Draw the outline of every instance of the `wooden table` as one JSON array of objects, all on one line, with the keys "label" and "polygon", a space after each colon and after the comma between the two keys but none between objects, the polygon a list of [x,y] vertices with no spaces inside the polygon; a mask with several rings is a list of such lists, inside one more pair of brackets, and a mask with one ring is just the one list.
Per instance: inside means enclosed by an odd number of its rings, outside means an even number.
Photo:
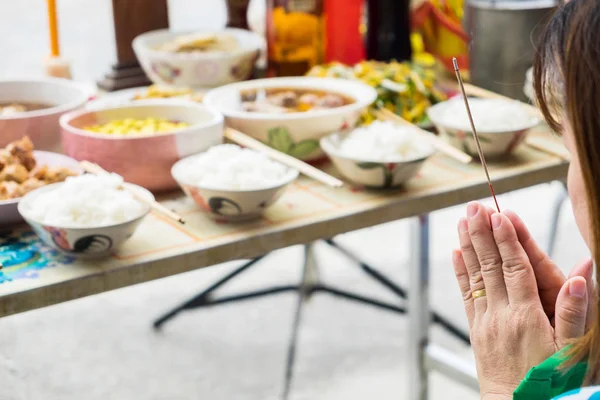
[{"label": "wooden table", "polygon": [[[429,308],[427,295],[429,242],[427,213],[489,196],[489,190],[480,163],[462,164],[438,154],[426,163],[419,175],[408,183],[404,189],[393,191],[369,191],[349,186],[341,189],[332,189],[305,178],[298,179],[277,203],[267,210],[264,218],[253,222],[233,224],[213,221],[197,209],[191,201],[178,192],[165,199],[164,203],[186,217],[187,224],[183,226],[154,213],[148,216],[135,234],[116,255],[103,261],[85,262],[43,254],[38,268],[26,264],[3,268],[0,278],[0,317],[6,316],[229,261],[256,257],[277,249],[313,241],[403,218],[421,216],[415,220],[412,249],[414,258],[409,304],[411,361],[417,367],[411,368],[412,400],[426,397],[427,370],[424,354],[428,345]],[[564,160],[523,146],[519,151],[501,163],[488,162],[496,193],[502,193],[565,178],[568,165]],[[11,233],[11,237],[42,253],[47,251],[25,227]],[[563,146],[543,131],[534,132],[555,147]],[[472,378],[458,378],[472,384]],[[330,166],[325,169],[334,174]],[[437,366],[444,371],[443,363]]]}]

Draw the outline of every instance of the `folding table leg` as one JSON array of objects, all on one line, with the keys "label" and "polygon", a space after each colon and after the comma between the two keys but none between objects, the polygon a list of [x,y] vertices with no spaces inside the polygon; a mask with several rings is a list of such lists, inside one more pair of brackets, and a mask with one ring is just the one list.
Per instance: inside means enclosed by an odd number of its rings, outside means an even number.
[{"label": "folding table leg", "polygon": [[409,330],[408,341],[408,360],[410,400],[426,400],[428,396],[428,373],[426,365],[426,351],[429,339],[429,328],[431,320],[431,313],[428,294],[429,280],[429,215],[424,215],[411,220],[411,244],[410,251],[411,255],[410,276],[410,294],[407,299],[408,303]]},{"label": "folding table leg", "polygon": [[295,311],[291,337],[289,342],[288,351],[282,396],[282,400],[286,400],[289,398],[293,376],[293,370],[295,363],[297,348],[298,336],[301,322],[303,307],[304,303],[311,294],[313,288],[318,280],[318,274],[317,263],[314,250],[314,242],[304,246],[305,257],[302,274],[302,279],[298,291],[297,303]]}]

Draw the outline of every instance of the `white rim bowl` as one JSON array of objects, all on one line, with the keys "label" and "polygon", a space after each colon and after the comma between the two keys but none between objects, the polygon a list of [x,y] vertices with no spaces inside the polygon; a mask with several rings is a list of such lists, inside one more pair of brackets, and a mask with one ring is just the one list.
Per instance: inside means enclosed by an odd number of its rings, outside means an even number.
[{"label": "white rim bowl", "polygon": [[[269,78],[233,83],[209,91],[204,97],[204,104],[216,108],[227,117],[252,120],[302,120],[354,112],[367,107],[377,99],[377,93],[375,89],[365,83],[334,78],[294,77],[282,77],[280,78]],[[281,114],[249,112],[238,109],[236,105],[241,104],[240,92],[259,89],[291,89],[312,90],[329,92],[352,98],[354,102],[344,106],[320,110]]]}]

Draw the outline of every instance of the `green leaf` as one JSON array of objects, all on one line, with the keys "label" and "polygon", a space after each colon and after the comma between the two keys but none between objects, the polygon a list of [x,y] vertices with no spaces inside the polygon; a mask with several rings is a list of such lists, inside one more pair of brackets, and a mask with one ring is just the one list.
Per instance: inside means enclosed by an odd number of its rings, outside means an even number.
[{"label": "green leaf", "polygon": [[383,165],[379,163],[369,162],[360,162],[356,164],[359,168],[364,169],[369,169],[384,168],[384,166]]},{"label": "green leaf", "polygon": [[314,152],[319,148],[319,142],[316,140],[306,140],[293,145],[290,150],[288,155],[298,158],[304,158],[308,156]]},{"label": "green leaf", "polygon": [[291,138],[287,129],[283,127],[276,127],[268,130],[268,144],[275,149],[284,153],[288,154],[292,148],[294,144]]}]

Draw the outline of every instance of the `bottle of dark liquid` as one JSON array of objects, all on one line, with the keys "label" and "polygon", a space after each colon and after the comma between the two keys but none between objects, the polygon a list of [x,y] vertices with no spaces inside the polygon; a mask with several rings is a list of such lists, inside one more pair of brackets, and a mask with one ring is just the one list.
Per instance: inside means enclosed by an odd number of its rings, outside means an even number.
[{"label": "bottle of dark liquid", "polygon": [[237,28],[250,30],[247,18],[249,4],[251,0],[226,0],[227,6],[228,18],[227,27],[233,28]]},{"label": "bottle of dark liquid", "polygon": [[410,36],[410,0],[367,0],[367,22],[367,30],[366,51],[368,59],[387,62],[392,60],[401,61],[410,60],[412,55]]},{"label": "bottle of dark liquid", "polygon": [[293,76],[304,75],[312,66],[324,63],[325,55],[325,18],[323,0],[267,0],[267,33],[268,55],[268,76]]}]

